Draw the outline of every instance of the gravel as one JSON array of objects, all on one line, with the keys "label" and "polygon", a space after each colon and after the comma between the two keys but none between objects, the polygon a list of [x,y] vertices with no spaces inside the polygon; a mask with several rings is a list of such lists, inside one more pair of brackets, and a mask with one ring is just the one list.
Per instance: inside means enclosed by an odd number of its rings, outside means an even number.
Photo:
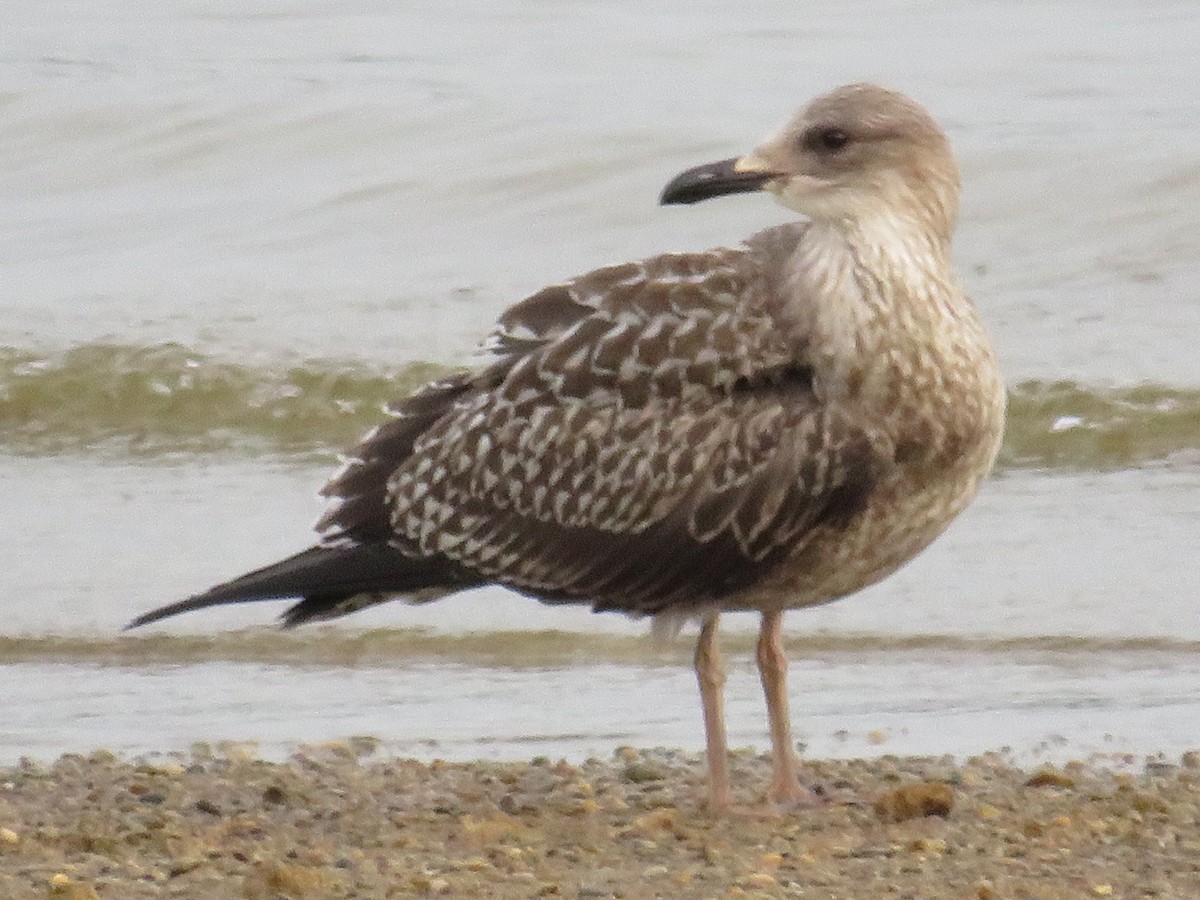
[{"label": "gravel", "polygon": [[[803,897],[808,898],[1193,898],[1200,897],[1200,753],[1174,760],[1107,757],[1034,770],[1021,769],[1004,756],[806,760],[808,781],[829,803],[768,818],[713,819],[704,811],[705,772],[702,757],[674,750],[619,748],[609,757],[576,764],[540,758],[525,762],[431,763],[378,757],[370,739],[305,749],[284,763],[264,761],[233,745],[129,760],[101,751],[0,769],[0,898],[373,898],[436,896],[619,898]],[[733,755],[731,774],[745,804],[760,802],[770,774],[767,758],[746,752]]]}]

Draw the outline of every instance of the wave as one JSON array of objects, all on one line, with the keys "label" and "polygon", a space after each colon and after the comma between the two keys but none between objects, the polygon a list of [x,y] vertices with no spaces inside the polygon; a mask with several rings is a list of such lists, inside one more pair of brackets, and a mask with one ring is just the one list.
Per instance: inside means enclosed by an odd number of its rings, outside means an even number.
[{"label": "wave", "polygon": [[[147,458],[186,454],[262,455],[327,459],[349,446],[381,417],[380,407],[446,370],[436,363],[419,362],[392,369],[364,361],[341,359],[305,359],[271,365],[230,361],[177,344],[141,346],[93,342],[52,353],[12,347],[0,348],[0,451],[21,455],[78,454]],[[1126,387],[1095,387],[1068,381],[1025,381],[1010,386],[1008,428],[998,467],[1105,471],[1181,459],[1192,462],[1200,457],[1200,389],[1148,384]]]},{"label": "wave", "polygon": [[[333,626],[315,627],[295,632],[264,626],[210,635],[153,634],[116,636],[83,634],[64,635],[0,636],[0,664],[51,662],[132,667],[219,662],[250,663],[308,668],[393,666],[397,664],[464,665],[508,669],[553,669],[584,665],[692,666],[692,638],[657,640],[647,636],[567,632],[556,630],[446,633],[417,628],[357,630]],[[1158,636],[1143,637],[1048,635],[1008,636],[925,634],[907,635],[820,631],[788,636],[788,654],[794,659],[885,656],[952,657],[968,655],[1040,661],[1060,665],[1093,664],[1098,656],[1124,660],[1130,665],[1160,665],[1168,657],[1194,657],[1200,650],[1200,641]],[[723,646],[730,655],[752,656],[756,635],[736,632],[723,637]]]},{"label": "wave", "polygon": [[327,456],[346,447],[381,418],[381,407],[389,400],[404,395],[445,370],[433,363],[416,363],[391,371],[357,361],[313,359],[267,367],[222,360],[171,342],[147,347],[95,342],[48,354],[13,348],[0,348],[0,448],[18,454],[97,453],[108,455],[156,456],[182,453],[305,456]]}]

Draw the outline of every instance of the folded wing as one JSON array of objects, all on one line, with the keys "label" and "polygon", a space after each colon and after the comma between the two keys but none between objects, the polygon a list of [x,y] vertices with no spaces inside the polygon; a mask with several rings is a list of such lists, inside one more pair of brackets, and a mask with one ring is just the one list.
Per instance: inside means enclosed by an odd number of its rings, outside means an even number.
[{"label": "folded wing", "polygon": [[302,598],[283,617],[288,624],[343,614],[400,594],[429,598],[492,580],[550,602],[580,602],[640,614],[706,604],[746,585],[821,528],[837,528],[864,504],[888,455],[849,415],[821,403],[805,358],[805,338],[780,325],[781,265],[801,228],[787,226],[761,233],[741,247],[672,255],[600,270],[539,292],[506,311],[487,346],[493,361],[477,372],[460,372],[427,386],[390,409],[392,417],[366,437],[322,491],[333,503],[317,525],[323,541],[300,554],[144,616],[134,624],[209,605],[286,597]]}]

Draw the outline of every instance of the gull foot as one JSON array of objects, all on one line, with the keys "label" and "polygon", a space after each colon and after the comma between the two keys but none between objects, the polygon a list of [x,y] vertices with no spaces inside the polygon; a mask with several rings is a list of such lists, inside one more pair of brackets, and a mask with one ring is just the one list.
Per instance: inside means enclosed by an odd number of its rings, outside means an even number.
[{"label": "gull foot", "polygon": [[729,804],[721,805],[710,802],[708,806],[709,813],[713,818],[761,821],[776,820],[783,817],[783,811],[771,802],[761,804],[749,805]]},{"label": "gull foot", "polygon": [[774,786],[769,792],[766,800],[758,804],[735,804],[731,797],[717,798],[710,798],[707,805],[709,813],[716,818],[730,818],[748,820],[763,820],[778,819],[793,811],[824,808],[841,802],[823,793],[812,790],[797,781],[784,786]]},{"label": "gull foot", "polygon": [[767,795],[769,803],[786,810],[816,809],[827,807],[833,802],[830,797],[823,793],[815,791],[797,781],[792,781],[781,784],[774,784]]}]

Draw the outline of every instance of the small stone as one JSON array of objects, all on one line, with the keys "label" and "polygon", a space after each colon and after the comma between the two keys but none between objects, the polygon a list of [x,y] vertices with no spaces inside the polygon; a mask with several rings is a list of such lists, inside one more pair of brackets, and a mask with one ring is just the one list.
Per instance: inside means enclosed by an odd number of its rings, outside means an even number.
[{"label": "small stone", "polygon": [[49,880],[49,896],[55,898],[64,898],[64,900],[99,900],[99,896],[94,888],[89,884],[75,881],[63,873],[57,873]]},{"label": "small stone", "polygon": [[571,784],[568,789],[572,796],[579,798],[589,798],[595,796],[595,788],[587,781],[580,780]]},{"label": "small stone", "polygon": [[897,848],[890,845],[886,846],[882,845],[862,845],[844,850],[844,858],[859,859],[869,859],[890,858],[895,855]]},{"label": "small stone", "polygon": [[769,852],[763,854],[760,858],[760,867],[765,870],[775,871],[782,865],[783,857],[780,853],[774,852]]},{"label": "small stone", "polygon": [[1150,794],[1139,792],[1132,792],[1128,797],[1130,808],[1138,813],[1167,813],[1169,809],[1168,805],[1160,798]]},{"label": "small stone", "polygon": [[348,744],[353,753],[358,757],[368,757],[377,753],[381,743],[380,738],[374,736],[364,735],[355,735],[348,738]]},{"label": "small stone", "polygon": [[759,889],[768,889],[777,886],[778,882],[774,876],[765,872],[756,872],[745,877],[738,882],[738,885],[744,888]]},{"label": "small stone", "polygon": [[1147,776],[1154,777],[1168,777],[1174,773],[1177,767],[1172,763],[1160,758],[1155,758],[1146,760],[1145,767],[1145,772]]},{"label": "small stone", "polygon": [[320,745],[318,749],[329,756],[339,760],[349,762],[356,761],[357,755],[354,750],[348,743],[341,741],[329,741]]},{"label": "small stone", "polygon": [[464,837],[481,847],[493,846],[507,840],[519,839],[530,835],[531,831],[518,820],[501,812],[486,818],[477,818],[468,814],[460,817],[459,822]]},{"label": "small stone", "polygon": [[958,781],[962,787],[972,788],[979,787],[985,784],[985,780],[981,773],[973,769],[968,769],[960,772]]},{"label": "small stone", "polygon": [[243,892],[247,900],[274,900],[283,896],[292,900],[325,894],[331,885],[330,875],[320,869],[306,866],[274,864],[260,865],[247,875],[243,883]]},{"label": "small stone", "polygon": [[598,812],[601,808],[599,803],[593,799],[589,798],[581,800],[564,810],[568,814],[574,816],[592,815]]},{"label": "small stone", "polygon": [[954,805],[954,792],[948,785],[938,782],[926,782],[917,784],[908,784],[887,792],[877,799],[874,806],[877,815],[884,820],[899,821],[926,816],[948,816]]},{"label": "small stone", "polygon": [[1066,789],[1073,789],[1076,784],[1075,780],[1065,774],[1049,768],[1044,768],[1036,772],[1026,780],[1025,787],[1041,787],[1045,786]]},{"label": "small stone", "polygon": [[660,808],[640,816],[631,824],[626,833],[630,833],[644,836],[657,835],[674,830],[677,819],[677,814],[675,810],[667,808]]},{"label": "small stone", "polygon": [[18,833],[6,827],[0,829],[0,844],[11,846],[17,845],[20,841]]},{"label": "small stone", "polygon": [[908,845],[908,849],[916,853],[942,855],[946,853],[948,849],[948,844],[944,839],[919,837],[915,839]]},{"label": "small stone", "polygon": [[655,767],[644,763],[632,763],[623,770],[621,777],[627,783],[639,784],[663,780],[665,777],[664,773]]},{"label": "small stone", "polygon": [[185,772],[185,768],[181,765],[177,763],[152,763],[144,766],[141,770],[149,774],[168,776],[173,778],[181,776]]}]

